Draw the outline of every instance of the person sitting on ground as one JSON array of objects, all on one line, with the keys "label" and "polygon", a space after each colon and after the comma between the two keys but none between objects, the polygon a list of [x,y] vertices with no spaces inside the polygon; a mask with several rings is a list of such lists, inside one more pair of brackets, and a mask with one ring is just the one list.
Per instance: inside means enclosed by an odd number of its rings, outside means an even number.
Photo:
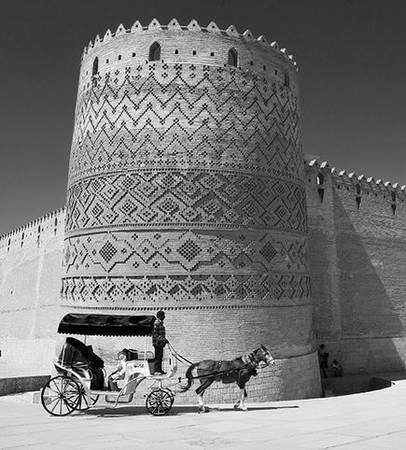
[{"label": "person sitting on ground", "polygon": [[110,391],[116,391],[120,390],[117,384],[118,379],[119,380],[124,379],[125,375],[126,364],[127,358],[127,354],[126,349],[123,349],[123,350],[119,352],[117,356],[118,356],[119,362],[115,371],[110,374],[108,378],[108,386]]},{"label": "person sitting on ground", "polygon": [[166,331],[163,323],[165,318],[165,314],[163,310],[158,311],[156,316],[157,318],[154,323],[152,334],[152,338],[155,354],[154,375],[162,375],[166,373],[162,369],[163,349],[167,342],[166,337]]},{"label": "person sitting on ground", "polygon": [[333,376],[336,377],[342,377],[343,375],[343,368],[341,364],[335,359],[334,359],[332,363],[331,367],[333,371]]}]

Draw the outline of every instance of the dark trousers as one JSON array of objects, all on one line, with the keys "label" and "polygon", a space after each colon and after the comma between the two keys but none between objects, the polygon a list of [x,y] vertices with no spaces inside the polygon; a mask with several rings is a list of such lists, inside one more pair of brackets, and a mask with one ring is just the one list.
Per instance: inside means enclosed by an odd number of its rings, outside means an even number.
[{"label": "dark trousers", "polygon": [[113,379],[111,374],[108,378],[108,387],[110,391],[119,391],[120,389],[119,390],[117,383]]},{"label": "dark trousers", "polygon": [[162,368],[163,350],[164,346],[154,346],[155,356],[155,360],[154,371],[157,372],[162,372]]}]

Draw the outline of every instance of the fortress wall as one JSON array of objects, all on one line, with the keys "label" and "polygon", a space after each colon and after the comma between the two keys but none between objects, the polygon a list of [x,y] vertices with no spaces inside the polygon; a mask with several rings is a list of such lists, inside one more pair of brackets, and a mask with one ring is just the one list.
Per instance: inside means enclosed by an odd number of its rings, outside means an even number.
[{"label": "fortress wall", "polygon": [[[353,175],[331,173],[330,169],[315,166],[307,169],[309,179],[315,180],[320,171],[324,176],[325,197],[321,203],[318,191],[320,187],[314,181],[308,184],[307,196],[309,205],[315,205],[309,209],[310,236],[318,236],[318,241],[311,239],[311,274],[313,298],[315,302],[315,325],[319,342],[325,342],[332,357],[341,360],[347,373],[399,370],[404,369],[406,354],[405,324],[406,318],[406,307],[405,302],[406,282],[404,277],[406,266],[405,194],[402,189]],[[324,264],[327,270],[320,270]]]},{"label": "fortress wall", "polygon": [[337,261],[336,239],[334,217],[334,201],[332,185],[333,180],[330,176],[325,176],[323,188],[318,184],[317,179],[318,172],[308,166],[305,174],[309,235],[309,257],[312,299],[314,306],[313,314],[314,318],[314,330],[318,339],[336,339],[341,337],[341,316],[339,298],[339,291]]},{"label": "fortress wall", "polygon": [[1,352],[0,365],[0,375],[35,374],[49,372],[49,364],[54,355],[55,335],[58,322],[60,318],[59,304],[64,226],[65,210],[58,210],[1,237],[0,242],[0,348]]},{"label": "fortress wall", "polygon": [[[309,230],[309,255],[312,295],[314,306],[313,324],[318,341],[326,343],[331,359],[337,358],[342,362],[347,373],[399,370],[403,368],[406,352],[404,295],[406,288],[404,279],[405,267],[405,200],[403,190],[396,189],[396,210],[393,216],[391,187],[361,180],[361,202],[358,210],[356,200],[356,182],[353,177],[332,175],[329,167],[306,166],[306,187]],[[64,209],[33,222],[0,238],[0,347],[2,354],[0,361],[0,374],[18,373],[49,372],[49,361],[53,358],[57,323],[65,311],[56,308],[60,293],[61,264],[63,241]],[[249,310],[239,319],[250,325],[244,328],[242,321],[236,328],[247,345],[255,346],[250,330],[258,325],[258,316],[263,318],[270,329],[278,331],[272,336],[273,347],[280,350],[275,353],[275,358],[309,351],[300,344],[311,338],[302,334],[303,329],[311,329],[311,310],[306,314],[288,312],[290,317],[284,317],[285,307],[278,312],[263,308],[259,314],[251,319]],[[169,309],[167,311],[167,326],[170,339],[175,343],[182,340],[181,325],[188,322],[195,331],[189,339],[201,339],[202,335],[211,336],[202,354],[209,358],[216,353],[224,340],[237,338],[235,332],[220,321],[218,326],[212,327],[218,320],[217,310],[196,309],[197,319],[191,320],[187,309]],[[301,389],[287,393],[278,385],[280,377],[294,377],[295,368],[292,360],[288,374],[283,366],[277,366],[268,380],[273,399],[309,395]],[[123,346],[143,347],[145,342],[116,340],[113,344],[102,342],[95,347],[112,366],[115,362],[112,356]],[[226,308],[224,317],[232,321],[238,310]],[[134,311],[134,313],[155,313],[158,306]],[[316,183],[319,172],[325,177],[323,185]],[[284,325],[288,319],[292,325],[293,334]],[[315,356],[304,356],[302,364],[307,364],[306,360]],[[237,345],[237,351],[242,353],[247,350]],[[222,394],[212,391],[214,400]],[[102,311],[115,313],[114,309],[107,308]],[[322,202],[319,189],[324,191]],[[227,395],[234,396],[232,389]],[[15,359],[15,354],[24,356]]]}]

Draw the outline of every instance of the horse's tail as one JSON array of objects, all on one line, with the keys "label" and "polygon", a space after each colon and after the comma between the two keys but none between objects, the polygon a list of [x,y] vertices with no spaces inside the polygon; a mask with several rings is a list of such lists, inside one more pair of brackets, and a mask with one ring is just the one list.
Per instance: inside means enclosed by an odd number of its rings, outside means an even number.
[{"label": "horse's tail", "polygon": [[198,366],[199,363],[192,363],[188,368],[185,374],[185,376],[187,379],[187,384],[181,387],[181,393],[185,392],[189,390],[193,383],[193,375],[192,373],[196,366]]}]

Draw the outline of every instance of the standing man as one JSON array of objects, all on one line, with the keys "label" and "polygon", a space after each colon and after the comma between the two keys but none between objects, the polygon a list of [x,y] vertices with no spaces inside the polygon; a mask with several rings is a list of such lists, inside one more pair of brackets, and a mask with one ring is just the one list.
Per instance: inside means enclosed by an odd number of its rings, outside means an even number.
[{"label": "standing man", "polygon": [[322,378],[327,378],[328,376],[327,372],[328,368],[328,359],[329,355],[325,350],[325,345],[321,344],[319,348],[318,357],[319,355],[319,365]]},{"label": "standing man", "polygon": [[155,353],[155,361],[154,374],[158,375],[165,374],[162,369],[163,349],[167,342],[166,337],[166,333],[165,328],[163,323],[165,318],[165,313],[161,310],[156,313],[157,318],[154,324],[152,335],[152,339]]}]

